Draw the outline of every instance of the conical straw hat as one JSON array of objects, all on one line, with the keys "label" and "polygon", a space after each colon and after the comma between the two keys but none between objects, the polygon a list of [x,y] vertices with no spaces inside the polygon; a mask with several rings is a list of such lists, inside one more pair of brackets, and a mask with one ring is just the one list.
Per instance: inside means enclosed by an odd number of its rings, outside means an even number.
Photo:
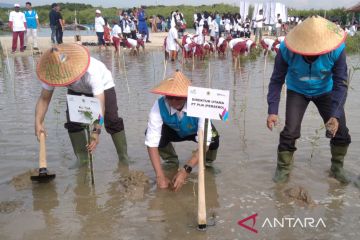
[{"label": "conical straw hat", "polygon": [[346,37],[346,33],[339,27],[335,24],[319,16],[311,16],[313,17],[308,17],[305,21],[298,25],[287,34],[285,38],[285,43],[288,49],[295,53],[302,55],[308,56],[321,55],[329,52],[335,49],[341,45],[345,41]]},{"label": "conical straw hat", "polygon": [[183,97],[187,97],[188,92],[188,88],[191,84],[191,81],[181,72],[177,70],[176,72],[166,79],[164,80],[157,86],[151,90],[152,93],[164,95],[169,96]]},{"label": "conical straw hat", "polygon": [[78,44],[62,44],[53,47],[45,52],[38,61],[37,66],[36,72],[39,79],[43,82],[49,85],[54,86],[65,86],[70,84],[80,79],[84,74],[87,70],[90,62],[90,56],[88,50],[84,47]]}]

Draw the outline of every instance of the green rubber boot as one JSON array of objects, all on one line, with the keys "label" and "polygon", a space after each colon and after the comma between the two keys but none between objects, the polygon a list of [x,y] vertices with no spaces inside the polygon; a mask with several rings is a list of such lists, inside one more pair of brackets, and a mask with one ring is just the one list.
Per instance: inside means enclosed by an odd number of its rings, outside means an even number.
[{"label": "green rubber boot", "polygon": [[114,144],[118,155],[119,161],[124,163],[128,163],[127,144],[125,132],[125,130],[123,130],[123,131],[115,133],[111,135]]},{"label": "green rubber boot", "polygon": [[69,135],[74,152],[77,158],[77,161],[74,166],[80,166],[86,164],[89,160],[89,155],[86,147],[87,143],[86,135],[85,130],[81,130],[83,131],[75,132],[69,132]]},{"label": "green rubber boot", "polygon": [[276,183],[284,183],[288,181],[290,173],[292,168],[293,162],[293,156],[294,152],[288,151],[281,151],[283,152],[278,152],[277,165],[277,166],[273,180]]},{"label": "green rubber boot", "polygon": [[358,176],[358,177],[354,182],[355,186],[360,189],[360,176]]},{"label": "green rubber boot", "polygon": [[341,146],[331,145],[331,156],[332,154],[331,163],[331,167],[330,172],[331,176],[338,180],[340,182],[344,184],[349,184],[350,180],[346,175],[346,174],[343,168],[344,160],[344,158],[347,152],[348,146],[349,145]]},{"label": "green rubber boot", "polygon": [[166,168],[177,168],[179,165],[178,155],[177,155],[173,146],[172,143],[169,143],[166,147],[162,148],[158,148],[160,156],[164,161],[164,162],[163,166]]},{"label": "green rubber boot", "polygon": [[206,154],[205,166],[208,167],[212,167],[213,163],[216,159],[217,153],[217,149],[213,150],[208,150]]}]

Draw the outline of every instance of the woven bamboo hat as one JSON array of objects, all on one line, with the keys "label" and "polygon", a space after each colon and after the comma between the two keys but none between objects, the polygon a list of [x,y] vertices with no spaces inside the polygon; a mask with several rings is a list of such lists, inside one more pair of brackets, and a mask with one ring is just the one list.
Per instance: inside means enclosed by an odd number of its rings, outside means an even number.
[{"label": "woven bamboo hat", "polygon": [[40,80],[45,83],[52,86],[66,86],[80,79],[84,75],[87,70],[89,66],[90,60],[90,55],[88,49],[78,44],[73,44],[63,44],[55,46],[48,50],[42,55],[37,64],[36,72],[39,79]]},{"label": "woven bamboo hat", "polygon": [[187,97],[188,93],[188,88],[191,84],[191,82],[183,73],[178,70],[176,70],[176,72],[166,79],[160,82],[160,84],[151,90],[152,93],[159,94],[167,96],[183,97]]},{"label": "woven bamboo hat", "polygon": [[320,55],[325,54],[335,49],[341,45],[345,41],[346,37],[346,33],[339,27],[335,24],[319,16],[311,16],[313,17],[308,17],[305,21],[298,25],[287,34],[285,38],[285,43],[288,49],[295,53],[302,55],[309,56]]}]

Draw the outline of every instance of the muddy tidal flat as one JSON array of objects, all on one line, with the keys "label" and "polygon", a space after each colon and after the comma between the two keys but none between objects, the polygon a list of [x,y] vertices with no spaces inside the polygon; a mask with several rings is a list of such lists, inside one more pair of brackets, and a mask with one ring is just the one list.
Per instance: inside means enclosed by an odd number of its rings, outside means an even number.
[{"label": "muddy tidal flat", "polygon": [[[230,91],[229,122],[213,122],[220,134],[220,146],[214,169],[206,169],[206,197],[208,221],[209,225],[206,232],[197,231],[197,167],[179,192],[157,189],[155,176],[143,142],[148,113],[157,97],[148,91],[164,77],[164,54],[159,50],[151,50],[136,56],[116,57],[112,51],[92,52],[92,56],[104,62],[114,76],[120,116],[124,119],[130,162],[128,166],[119,165],[111,137],[105,131],[101,135],[94,161],[95,187],[91,186],[87,167],[73,168],[75,159],[65,127],[66,89],[56,88],[45,122],[48,133],[47,141],[48,168],[57,175],[53,182],[45,184],[32,183],[29,178],[38,163],[38,143],[34,135],[34,108],[41,89],[35,73],[37,56],[12,56],[1,60],[0,71],[0,239],[8,240],[65,239],[132,239],[189,239],[193,240],[218,239],[272,239],[295,240],[299,239],[354,240],[360,239],[360,190],[352,183],[344,187],[327,175],[330,165],[330,151],[322,121],[314,105],[310,104],[303,121],[301,136],[297,144],[294,167],[290,182],[278,187],[271,179],[275,170],[278,139],[284,124],[285,91],[281,94],[280,123],[272,132],[266,128],[267,106],[266,98],[268,85],[274,62],[268,57],[266,69],[263,55],[254,61],[242,61],[240,69],[234,70],[229,55],[224,58],[212,57],[208,60],[185,63],[168,63],[166,69],[167,75],[180,68],[192,80],[194,86],[207,87],[209,79],[209,61],[211,87]],[[345,170],[354,180],[360,173],[360,80],[360,71],[353,75],[346,104],[347,121],[352,140],[345,162]],[[182,166],[197,146],[191,142],[174,144]],[[359,66],[360,57],[349,55],[348,67]],[[237,224],[249,217],[248,221],[241,222],[249,228]],[[174,172],[169,170],[168,175],[172,176]]]}]

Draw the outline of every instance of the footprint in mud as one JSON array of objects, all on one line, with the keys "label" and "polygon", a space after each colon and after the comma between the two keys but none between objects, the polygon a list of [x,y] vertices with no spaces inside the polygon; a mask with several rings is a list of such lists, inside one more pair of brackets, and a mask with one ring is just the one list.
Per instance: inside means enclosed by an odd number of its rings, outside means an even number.
[{"label": "footprint in mud", "polygon": [[290,202],[291,201],[295,201],[296,204],[303,206],[312,207],[316,206],[316,204],[312,199],[308,191],[304,188],[300,186],[295,186],[287,189],[283,192],[285,199]]},{"label": "footprint in mud", "polygon": [[18,208],[22,206],[23,204],[23,202],[19,201],[3,201],[1,202],[0,203],[0,213],[3,214],[8,214],[14,211]]},{"label": "footprint in mud", "polygon": [[14,176],[10,182],[10,184],[14,186],[16,190],[22,190],[26,189],[31,188],[32,184],[30,177],[34,175],[38,175],[38,170],[36,169],[32,169],[16,176]]},{"label": "footprint in mud", "polygon": [[149,183],[149,177],[144,174],[144,172],[138,171],[130,171],[121,175],[120,180],[120,182],[123,188],[125,193],[124,197],[130,200],[138,200],[143,199],[146,187],[148,187]]}]

